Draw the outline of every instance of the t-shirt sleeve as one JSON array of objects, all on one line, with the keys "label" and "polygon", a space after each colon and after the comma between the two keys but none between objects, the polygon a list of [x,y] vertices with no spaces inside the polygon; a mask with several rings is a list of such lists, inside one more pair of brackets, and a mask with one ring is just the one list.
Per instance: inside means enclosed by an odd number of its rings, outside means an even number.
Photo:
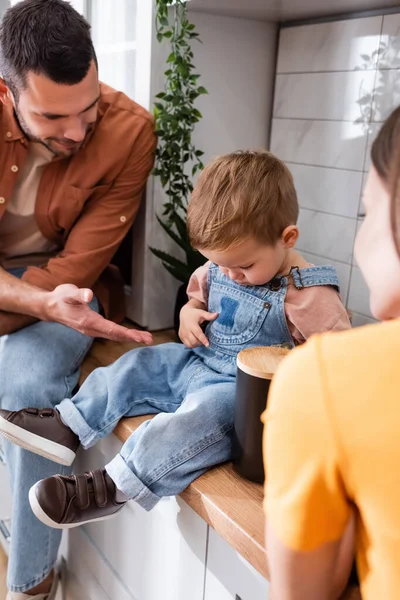
[{"label": "t-shirt sleeve", "polygon": [[343,535],[350,511],[342,480],[340,456],[326,406],[327,399],[320,363],[320,337],[316,337],[304,346],[293,351],[283,363],[272,383],[268,401],[268,407],[263,415],[264,427],[263,447],[266,476],[264,507],[267,519],[278,538],[288,547],[294,550],[305,551],[312,550],[327,542],[338,540]]},{"label": "t-shirt sleeve", "polygon": [[201,302],[206,306],[208,305],[208,273],[209,267],[211,263],[209,261],[197,269],[192,275],[189,281],[187,289],[187,294],[190,299],[195,299]]},{"label": "t-shirt sleeve", "polygon": [[331,286],[315,286],[298,290],[293,286],[289,286],[285,303],[285,312],[290,332],[297,346],[303,343],[313,335],[330,331],[340,331],[348,329],[351,327],[350,321],[346,310],[337,291]]}]

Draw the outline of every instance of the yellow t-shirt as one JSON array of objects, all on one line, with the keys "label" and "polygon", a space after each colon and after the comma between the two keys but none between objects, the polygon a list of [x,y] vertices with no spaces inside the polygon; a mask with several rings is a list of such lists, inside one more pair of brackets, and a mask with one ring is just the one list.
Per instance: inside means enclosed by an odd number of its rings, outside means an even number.
[{"label": "yellow t-shirt", "polygon": [[397,600],[400,596],[400,319],[349,331],[319,336],[292,352],[282,365],[273,382],[264,419],[264,458],[266,465],[266,488],[265,511],[275,533],[286,546],[299,551],[311,550],[327,542],[339,539],[343,534],[352,502],[358,508],[356,544],[357,561],[363,600]]}]

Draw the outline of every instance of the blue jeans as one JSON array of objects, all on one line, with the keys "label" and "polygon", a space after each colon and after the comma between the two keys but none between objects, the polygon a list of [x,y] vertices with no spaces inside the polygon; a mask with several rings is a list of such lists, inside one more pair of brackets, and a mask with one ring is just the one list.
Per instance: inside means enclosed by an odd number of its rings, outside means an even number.
[{"label": "blue jeans", "polygon": [[235,395],[235,376],[218,372],[208,367],[196,353],[180,344],[172,343],[154,347],[137,349],[124,355],[111,366],[94,370],[73,399],[66,399],[57,407],[64,422],[78,435],[83,446],[88,449],[101,438],[111,433],[116,424],[122,417],[155,414],[154,418],[145,422],[131,435],[118,454],[105,468],[120,490],[147,510],[151,510],[161,497],[178,494],[196,478],[211,467],[230,459]]},{"label": "blue jeans", "polygon": [[[55,323],[39,322],[12,334],[0,337],[0,406],[5,409],[18,410],[28,407],[52,407],[66,397],[71,396],[78,382],[81,363],[92,344],[93,340],[65,326]],[[31,511],[28,499],[29,488],[37,481],[60,472],[60,466],[56,464],[4,441],[4,450],[10,478],[13,500],[11,543],[8,565],[8,588],[15,592],[24,592],[37,585],[46,578],[55,563],[61,538],[60,532],[42,525]],[[21,276],[23,269],[9,271],[16,276]],[[98,312],[98,303],[95,299],[90,306]],[[67,474],[69,469],[61,468],[63,473]]]}]

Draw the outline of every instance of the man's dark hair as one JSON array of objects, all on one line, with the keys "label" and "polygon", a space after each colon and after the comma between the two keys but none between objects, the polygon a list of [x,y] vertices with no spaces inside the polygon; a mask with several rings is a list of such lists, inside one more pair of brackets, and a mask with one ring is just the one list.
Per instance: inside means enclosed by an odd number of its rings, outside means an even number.
[{"label": "man's dark hair", "polygon": [[44,75],[56,83],[70,85],[79,83],[87,75],[92,60],[97,62],[88,22],[65,0],[23,0],[6,11],[0,27],[0,73],[16,99],[19,93],[26,85],[27,74],[31,71],[35,73]]}]

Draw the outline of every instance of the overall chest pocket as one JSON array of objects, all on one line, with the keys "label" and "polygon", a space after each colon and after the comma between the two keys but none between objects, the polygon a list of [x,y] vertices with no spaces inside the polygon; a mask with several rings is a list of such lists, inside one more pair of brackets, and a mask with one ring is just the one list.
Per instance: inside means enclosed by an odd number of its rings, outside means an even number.
[{"label": "overall chest pocket", "polygon": [[243,290],[214,283],[209,298],[208,308],[209,312],[219,312],[218,318],[207,326],[206,333],[210,341],[220,344],[232,345],[237,344],[244,344],[250,341],[256,336],[263,324],[271,308],[271,304],[267,301],[257,297]]}]

